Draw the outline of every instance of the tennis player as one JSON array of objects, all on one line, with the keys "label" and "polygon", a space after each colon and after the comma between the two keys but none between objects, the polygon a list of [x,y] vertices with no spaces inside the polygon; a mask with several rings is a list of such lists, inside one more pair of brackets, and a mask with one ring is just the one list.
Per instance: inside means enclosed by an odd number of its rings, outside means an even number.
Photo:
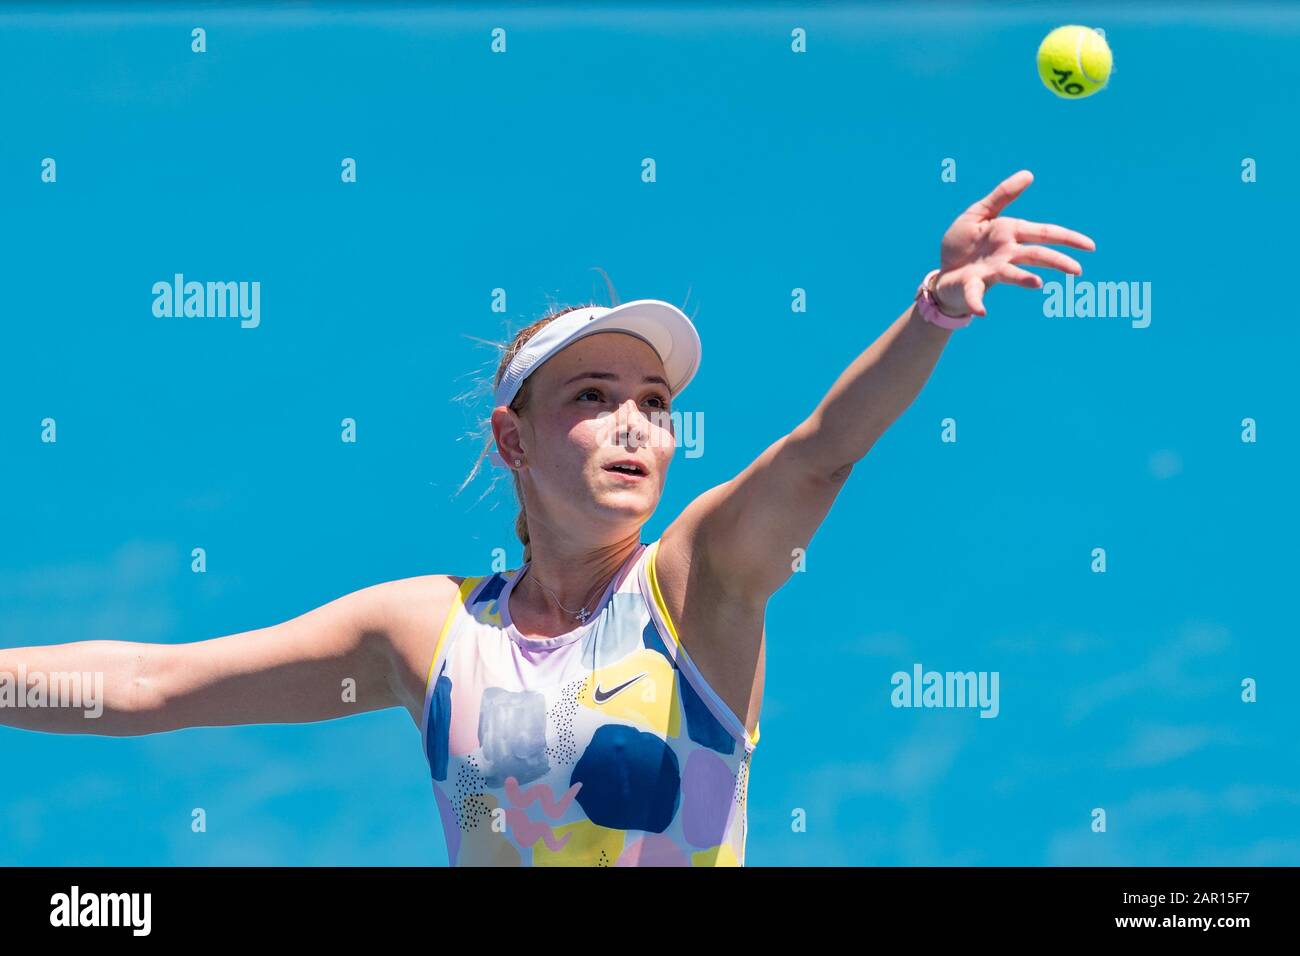
[{"label": "tennis player", "polygon": [[[914,301],[840,376],[808,416],[729,480],[699,495],[650,543],[640,533],[661,500],[675,446],[671,406],[699,369],[702,344],[692,323],[677,307],[654,299],[560,310],[520,330],[499,360],[487,455],[512,473],[520,508],[515,530],[524,547],[522,564],[513,570],[470,576],[426,574],[364,588],[275,626],[193,643],[168,645],[100,641],[0,651],[1,722],[37,731],[125,736],[204,726],[322,721],[389,707],[405,707],[420,733],[452,865],[718,866],[745,862],[749,768],[757,744],[764,677],[765,608],[839,495],[854,465],[914,400],[953,333],[985,313],[983,294],[997,282],[1038,289],[1043,283],[1025,264],[1081,275],[1078,261],[1043,244],[1094,250],[1092,239],[1070,229],[1001,215],[1033,180],[1020,170],[958,217],[942,238],[939,266],[922,278]],[[103,713],[95,720],[67,707],[14,707],[15,674],[29,687],[39,676],[71,672],[103,673]]]}]

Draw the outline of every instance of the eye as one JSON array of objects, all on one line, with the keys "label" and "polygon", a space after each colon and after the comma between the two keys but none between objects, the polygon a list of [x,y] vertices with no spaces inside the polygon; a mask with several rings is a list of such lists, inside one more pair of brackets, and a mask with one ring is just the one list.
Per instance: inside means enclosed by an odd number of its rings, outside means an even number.
[{"label": "eye", "polygon": [[[646,397],[645,402],[650,404],[657,410],[667,411],[669,408],[669,400],[666,396],[656,393]],[[602,401],[603,397],[600,390],[594,387],[583,390],[576,397],[576,401],[583,401],[589,396],[594,396],[594,401]]]}]

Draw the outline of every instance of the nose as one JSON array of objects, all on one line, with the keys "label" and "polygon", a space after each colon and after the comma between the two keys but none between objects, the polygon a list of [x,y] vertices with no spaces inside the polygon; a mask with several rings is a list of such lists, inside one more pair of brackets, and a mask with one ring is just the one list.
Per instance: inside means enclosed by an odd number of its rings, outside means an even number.
[{"label": "nose", "polygon": [[628,447],[642,447],[648,442],[650,421],[648,417],[641,411],[635,399],[629,398],[619,406],[617,414],[616,429],[614,438],[615,444],[621,446],[625,445],[625,436],[633,439],[633,443]]}]

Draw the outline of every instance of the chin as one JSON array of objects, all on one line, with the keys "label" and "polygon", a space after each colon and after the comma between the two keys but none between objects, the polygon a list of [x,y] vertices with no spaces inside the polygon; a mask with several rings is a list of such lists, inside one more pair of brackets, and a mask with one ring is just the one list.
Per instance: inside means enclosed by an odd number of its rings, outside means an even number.
[{"label": "chin", "polygon": [[595,498],[595,508],[607,515],[615,516],[621,519],[646,519],[653,513],[658,502],[657,498],[640,489],[603,489]]}]

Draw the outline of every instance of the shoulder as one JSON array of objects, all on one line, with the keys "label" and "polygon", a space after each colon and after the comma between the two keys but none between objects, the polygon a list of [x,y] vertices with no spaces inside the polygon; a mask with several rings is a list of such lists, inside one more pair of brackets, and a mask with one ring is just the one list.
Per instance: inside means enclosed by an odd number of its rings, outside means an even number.
[{"label": "shoulder", "polygon": [[466,576],[447,574],[429,574],[393,580],[368,588],[374,619],[387,638],[394,689],[414,719],[422,708],[426,678],[444,622],[472,588],[484,579],[480,576]]},{"label": "shoulder", "polygon": [[457,598],[464,583],[471,578],[446,574],[428,574],[387,581],[358,590],[348,597],[365,607],[368,617],[375,626],[396,637],[404,634],[414,627],[427,626],[429,615],[449,609]]}]

